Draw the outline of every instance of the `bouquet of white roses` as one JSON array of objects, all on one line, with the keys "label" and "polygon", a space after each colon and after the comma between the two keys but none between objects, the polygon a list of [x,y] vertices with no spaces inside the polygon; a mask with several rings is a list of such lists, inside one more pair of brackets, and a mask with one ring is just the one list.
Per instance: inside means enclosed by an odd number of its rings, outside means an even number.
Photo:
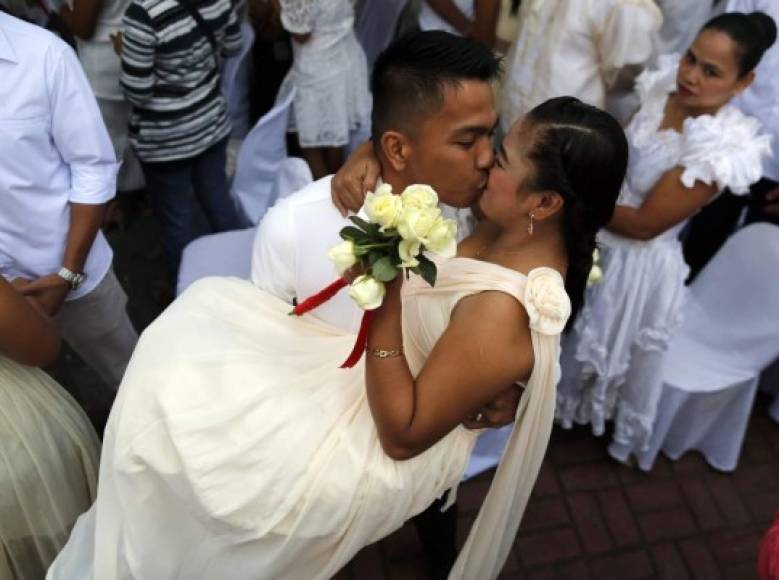
[{"label": "bouquet of white roses", "polygon": [[[327,256],[333,261],[340,278],[323,290],[295,306],[291,314],[301,315],[315,308],[329,299],[342,288],[349,286],[349,295],[365,312],[357,344],[349,360],[342,366],[353,366],[356,360],[352,361],[365,337],[370,320],[369,312],[381,306],[385,293],[385,284],[395,279],[399,274],[411,272],[419,275],[431,285],[435,284],[437,272],[435,263],[423,254],[426,250],[447,257],[456,255],[456,221],[442,217],[436,192],[428,185],[410,185],[398,196],[393,194],[390,184],[382,184],[375,192],[367,194],[363,208],[368,220],[353,216],[349,218],[353,225],[342,228],[340,235],[344,241],[330,250]],[[363,272],[350,283],[343,275],[353,268]]]}]

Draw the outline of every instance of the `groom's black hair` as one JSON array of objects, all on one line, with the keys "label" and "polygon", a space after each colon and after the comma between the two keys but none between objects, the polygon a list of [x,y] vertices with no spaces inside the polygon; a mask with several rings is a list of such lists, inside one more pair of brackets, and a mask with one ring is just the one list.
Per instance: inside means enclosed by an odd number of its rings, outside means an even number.
[{"label": "groom's black hair", "polygon": [[501,70],[500,58],[484,45],[476,41],[441,31],[424,31],[410,34],[398,39],[379,55],[375,63],[371,79],[371,87],[373,96],[372,133],[374,144],[378,144],[380,136],[386,131],[392,129],[409,131],[419,124],[420,120],[436,112],[443,106],[445,88],[459,85],[462,81],[471,80],[490,82],[497,78]]}]

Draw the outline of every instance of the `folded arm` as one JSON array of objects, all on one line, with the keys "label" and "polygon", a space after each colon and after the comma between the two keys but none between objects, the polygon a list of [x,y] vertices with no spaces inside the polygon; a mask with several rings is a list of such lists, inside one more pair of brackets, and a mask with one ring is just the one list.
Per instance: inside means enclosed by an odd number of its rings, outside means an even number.
[{"label": "folded arm", "polygon": [[666,172],[645,199],[642,205],[637,208],[619,205],[616,207],[614,215],[608,226],[609,230],[623,236],[640,240],[650,240],[693,215],[709,201],[718,191],[717,186],[696,181],[692,188],[687,188],[681,183],[682,168],[678,167]]},{"label": "folded arm", "polygon": [[[382,445],[389,457],[400,460],[411,458],[423,452],[476,412],[505,392],[506,386],[529,377],[534,361],[527,313],[517,300],[501,292],[485,292],[462,300],[453,313],[450,322],[415,381],[404,356],[382,359],[368,355],[366,362],[366,379],[368,399]],[[377,311],[370,331],[368,344],[370,348],[395,349],[402,344],[400,296],[397,281],[392,284],[382,307]]]}]

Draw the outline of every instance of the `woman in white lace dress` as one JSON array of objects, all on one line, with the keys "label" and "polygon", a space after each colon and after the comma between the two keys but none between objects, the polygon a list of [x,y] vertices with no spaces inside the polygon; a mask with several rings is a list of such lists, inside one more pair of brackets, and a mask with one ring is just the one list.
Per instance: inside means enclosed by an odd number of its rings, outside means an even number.
[{"label": "woman in white lace dress", "polygon": [[370,126],[370,100],[366,57],[353,31],[354,15],[352,0],[280,0],[282,25],[291,33],[294,59],[293,65],[279,93],[284,94],[292,84],[297,90],[294,105],[294,125],[301,147],[315,179],[334,173],[339,169],[343,161],[344,147],[349,141],[350,133],[359,130],[367,131]]},{"label": "woman in white lace dress", "polygon": [[664,353],[683,313],[684,281],[688,272],[677,236],[687,220],[726,187],[738,195],[748,193],[749,185],[760,178],[762,157],[770,151],[770,137],[761,134],[758,122],[727,103],[753,81],[756,63],[776,38],[776,26],[764,13],[733,13],[710,19],[682,59],[670,55],[660,59],[659,69],[642,73],[636,84],[642,105],[626,129],[631,149],[627,178],[614,218],[599,238],[604,280],[589,291],[588,300],[571,336],[565,340],[562,360],[563,375],[558,394],[557,419],[567,428],[574,422],[591,425],[595,435],[603,434],[606,420],[615,420],[614,438],[608,452],[618,460],[627,461],[631,455],[645,448],[650,437],[661,386],[660,367]]}]

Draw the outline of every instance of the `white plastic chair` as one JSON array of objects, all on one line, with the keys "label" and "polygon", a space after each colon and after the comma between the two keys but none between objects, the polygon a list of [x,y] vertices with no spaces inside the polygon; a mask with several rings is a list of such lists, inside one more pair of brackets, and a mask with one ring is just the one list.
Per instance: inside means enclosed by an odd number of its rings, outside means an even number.
[{"label": "white plastic chair", "polygon": [[244,230],[236,230],[203,236],[194,240],[187,245],[183,252],[178,274],[176,296],[180,295],[189,285],[202,278],[210,276],[230,276],[246,279],[250,279],[252,246],[256,228],[252,227]]},{"label": "white plastic chair", "polygon": [[372,71],[374,63],[379,54],[390,44],[396,31],[398,20],[408,0],[364,0],[358,11],[355,26],[355,33],[364,50],[367,59],[369,72]]},{"label": "white plastic chair", "polygon": [[[189,244],[184,249],[178,275],[176,294],[180,294],[190,285],[198,279],[209,276],[231,276],[250,280],[253,241],[257,228],[251,227],[246,229],[219,233],[200,237]],[[301,189],[313,181],[312,175],[308,165],[302,158],[290,157],[281,161],[273,183],[271,196],[275,202]]]},{"label": "white plastic chair", "polygon": [[779,309],[779,226],[758,222],[734,234],[691,285],[683,323],[669,346],[668,356],[662,370],[664,383],[649,450],[639,456],[639,467],[649,470],[660,450],[673,460],[690,450],[700,451],[712,466],[725,472],[736,468],[752,407],[760,372],[779,355],[779,325],[776,320]]},{"label": "white plastic chair", "polygon": [[241,48],[238,54],[225,60],[223,64],[221,83],[222,93],[226,101],[232,125],[231,139],[244,139],[250,130],[250,92],[251,70],[251,51],[255,37],[254,29],[245,19],[241,24]]},{"label": "white plastic chair", "polygon": [[289,116],[296,90],[293,86],[285,97],[260,119],[246,137],[238,154],[238,158],[231,188],[231,194],[239,208],[251,224],[257,224],[273,202],[272,198],[274,185],[281,162],[287,157],[286,132]]},{"label": "white plastic chair", "polygon": [[278,171],[271,194],[272,204],[275,204],[279,200],[301,189],[313,181],[313,177],[308,163],[303,159],[296,157],[288,157],[280,163]]}]

